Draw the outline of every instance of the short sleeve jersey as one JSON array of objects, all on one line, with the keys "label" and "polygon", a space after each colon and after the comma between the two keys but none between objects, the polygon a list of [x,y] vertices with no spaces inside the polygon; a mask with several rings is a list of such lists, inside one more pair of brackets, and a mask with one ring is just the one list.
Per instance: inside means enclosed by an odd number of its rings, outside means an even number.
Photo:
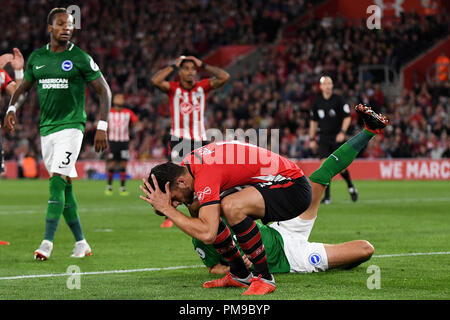
[{"label": "short sleeve jersey", "polygon": [[235,186],[254,185],[260,183],[267,183],[280,182],[284,180],[296,180],[304,175],[303,171],[293,162],[269,150],[250,144],[244,143],[237,141],[224,141],[209,144],[201,148],[196,149],[184,158],[181,164],[187,167],[189,171],[194,178],[194,184],[195,194],[201,206],[212,204],[220,202],[220,193]]},{"label": "short sleeve jersey", "polygon": [[170,103],[172,123],[171,135],[180,138],[189,139],[195,141],[203,141],[207,140],[204,121],[204,115],[206,106],[207,94],[212,88],[210,84],[210,79],[205,79],[195,82],[194,88],[188,89],[184,88],[179,81],[170,81],[169,83],[170,87],[168,93]]},{"label": "short sleeve jersey", "polygon": [[350,116],[350,107],[344,100],[341,96],[334,94],[328,99],[325,99],[321,93],[311,104],[310,113],[310,118],[314,121],[318,122],[319,135],[331,136],[336,135],[340,132],[343,119]]},{"label": "short sleeve jersey", "polygon": [[4,90],[5,92],[6,88],[12,80],[10,76],[8,74],[4,69],[0,69],[0,95]]},{"label": "short sleeve jersey", "polygon": [[84,132],[84,127],[86,122],[85,101],[85,96],[86,84],[98,78],[102,75],[97,65],[92,58],[73,43],[69,43],[68,48],[62,52],[52,52],[49,44],[33,52],[28,59],[24,78],[30,82],[36,82],[37,86],[40,108],[40,134],[44,136],[64,129],[73,128],[78,128]]}]

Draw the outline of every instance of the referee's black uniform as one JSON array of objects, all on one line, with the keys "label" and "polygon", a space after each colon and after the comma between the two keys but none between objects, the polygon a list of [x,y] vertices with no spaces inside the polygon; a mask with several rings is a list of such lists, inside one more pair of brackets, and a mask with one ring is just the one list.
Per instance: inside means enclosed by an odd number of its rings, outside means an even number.
[{"label": "referee's black uniform", "polygon": [[[336,140],[337,135],[342,131],[342,124],[345,118],[350,117],[350,107],[341,96],[334,94],[331,95],[329,99],[325,99],[321,93],[311,104],[310,113],[311,120],[317,122],[318,152],[320,159],[326,158],[338,148],[343,143],[337,143]],[[351,180],[348,170],[345,170],[340,173],[347,183],[353,202],[357,200],[357,191]],[[329,185],[325,192],[325,196],[322,200],[323,203],[331,203],[330,193],[330,189]]]}]

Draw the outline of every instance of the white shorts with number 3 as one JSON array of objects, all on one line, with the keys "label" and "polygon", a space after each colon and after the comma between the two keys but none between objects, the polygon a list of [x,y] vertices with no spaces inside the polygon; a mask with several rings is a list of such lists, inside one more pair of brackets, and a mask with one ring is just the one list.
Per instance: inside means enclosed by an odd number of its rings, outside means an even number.
[{"label": "white shorts with number 3", "polygon": [[80,152],[83,138],[83,133],[78,129],[65,129],[60,131],[41,137],[41,146],[43,159],[46,168],[49,174],[56,173],[73,178],[78,176],[76,171],[75,164]]}]

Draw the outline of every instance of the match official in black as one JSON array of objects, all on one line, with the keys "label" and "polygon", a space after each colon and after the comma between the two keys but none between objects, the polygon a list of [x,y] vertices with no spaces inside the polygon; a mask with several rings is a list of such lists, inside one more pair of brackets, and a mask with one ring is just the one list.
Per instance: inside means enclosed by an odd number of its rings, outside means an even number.
[{"label": "match official in black", "polygon": [[[320,86],[321,94],[312,102],[310,110],[310,146],[314,149],[318,148],[318,154],[322,162],[336,149],[345,142],[346,134],[351,122],[350,111],[350,107],[340,95],[333,94],[333,80],[328,76],[324,76],[320,78]],[[348,170],[346,169],[340,173],[348,185],[348,190],[353,201],[357,201],[358,197],[358,193],[351,180]],[[331,203],[330,190],[330,185],[329,185],[321,202],[327,204]]]}]

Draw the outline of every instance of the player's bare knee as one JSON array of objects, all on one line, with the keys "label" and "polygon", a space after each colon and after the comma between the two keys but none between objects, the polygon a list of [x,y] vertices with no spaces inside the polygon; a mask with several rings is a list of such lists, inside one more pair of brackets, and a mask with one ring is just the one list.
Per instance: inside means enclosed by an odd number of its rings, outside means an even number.
[{"label": "player's bare knee", "polygon": [[221,210],[223,214],[223,215],[231,225],[233,225],[239,222],[244,218],[245,218],[245,213],[244,209],[240,204],[240,202],[232,198],[227,198],[226,196],[221,202]]}]

